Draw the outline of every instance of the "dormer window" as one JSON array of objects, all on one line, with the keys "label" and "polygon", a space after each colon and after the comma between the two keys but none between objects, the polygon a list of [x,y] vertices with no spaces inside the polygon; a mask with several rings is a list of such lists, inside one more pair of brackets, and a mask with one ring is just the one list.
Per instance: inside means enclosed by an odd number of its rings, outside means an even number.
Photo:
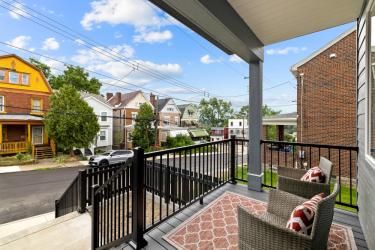
[{"label": "dormer window", "polygon": [[10,71],[9,74],[9,82],[13,84],[18,84],[19,82],[19,73]]}]

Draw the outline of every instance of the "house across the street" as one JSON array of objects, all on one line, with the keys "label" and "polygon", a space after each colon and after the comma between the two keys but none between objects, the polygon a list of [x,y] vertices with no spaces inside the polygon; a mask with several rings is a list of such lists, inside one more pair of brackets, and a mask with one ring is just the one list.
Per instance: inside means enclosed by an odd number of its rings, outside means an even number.
[{"label": "house across the street", "polygon": [[197,107],[195,105],[191,104],[185,104],[183,105],[178,105],[178,107],[181,113],[181,119],[180,119],[182,128],[183,127],[197,127],[198,125],[199,120]]},{"label": "house across the street", "polygon": [[210,140],[211,142],[216,141],[227,139],[228,139],[228,127],[212,127],[210,133]]},{"label": "house across the street", "polygon": [[90,107],[92,107],[94,112],[97,116],[100,127],[99,133],[89,148],[93,154],[95,149],[99,149],[103,151],[107,151],[112,149],[113,141],[113,136],[112,138],[113,130],[113,107],[103,96],[89,93],[85,92],[81,92],[82,98],[88,103]]},{"label": "house across the street", "polygon": [[29,62],[14,54],[0,56],[0,155],[13,154],[21,152],[31,152],[37,158],[43,158],[52,157],[55,152],[55,144],[48,138],[43,121],[43,117],[49,107],[49,97],[53,92],[47,80],[41,71]]}]

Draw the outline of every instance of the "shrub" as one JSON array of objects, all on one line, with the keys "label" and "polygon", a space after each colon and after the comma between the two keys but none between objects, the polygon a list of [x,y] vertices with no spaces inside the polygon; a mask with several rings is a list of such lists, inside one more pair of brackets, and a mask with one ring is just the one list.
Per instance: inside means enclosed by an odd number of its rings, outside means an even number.
[{"label": "shrub", "polygon": [[177,135],[176,137],[172,137],[168,136],[167,139],[166,145],[165,146],[169,148],[181,147],[185,146],[192,145],[194,144],[193,139],[192,141],[191,137],[183,135]]},{"label": "shrub", "polygon": [[28,161],[33,159],[33,157],[29,154],[25,153],[27,154],[20,153],[16,153],[18,154],[15,156],[18,161]]}]

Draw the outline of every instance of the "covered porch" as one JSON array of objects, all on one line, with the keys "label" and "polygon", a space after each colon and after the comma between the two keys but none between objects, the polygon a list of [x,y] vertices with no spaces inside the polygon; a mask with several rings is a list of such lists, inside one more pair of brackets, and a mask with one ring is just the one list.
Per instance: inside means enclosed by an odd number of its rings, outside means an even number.
[{"label": "covered porch", "polygon": [[13,154],[30,152],[34,154],[35,147],[42,146],[50,145],[50,141],[46,132],[43,122],[42,117],[30,115],[0,115],[0,155],[9,155]]}]

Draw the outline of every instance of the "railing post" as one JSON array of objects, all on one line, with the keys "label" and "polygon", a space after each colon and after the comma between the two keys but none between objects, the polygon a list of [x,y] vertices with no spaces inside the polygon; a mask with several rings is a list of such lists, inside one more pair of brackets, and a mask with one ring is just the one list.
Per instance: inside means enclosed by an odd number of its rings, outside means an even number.
[{"label": "railing post", "polygon": [[58,200],[55,200],[55,218],[58,218],[59,213],[58,212]]},{"label": "railing post", "polygon": [[92,249],[95,250],[98,246],[99,248],[99,202],[100,198],[97,196],[95,196],[96,191],[98,190],[99,186],[100,185],[96,184],[92,186],[92,222],[91,243]]},{"label": "railing post", "polygon": [[236,172],[235,174],[236,168],[235,164],[236,150],[236,136],[232,134],[230,143],[231,148],[230,153],[230,168],[231,178],[230,183],[232,184],[236,184]]},{"label": "railing post", "polygon": [[[144,238],[144,208],[143,204],[144,200],[144,151],[141,147],[134,148],[134,161],[131,167],[131,179],[133,180],[132,193],[132,238],[129,244],[132,248],[137,249],[141,249],[147,245],[147,242]],[[162,169],[159,170],[162,171]]]},{"label": "railing post", "polygon": [[80,170],[79,173],[79,200],[79,212],[82,213],[86,212],[86,201],[87,191],[86,187],[87,183],[86,176],[86,170]]}]

